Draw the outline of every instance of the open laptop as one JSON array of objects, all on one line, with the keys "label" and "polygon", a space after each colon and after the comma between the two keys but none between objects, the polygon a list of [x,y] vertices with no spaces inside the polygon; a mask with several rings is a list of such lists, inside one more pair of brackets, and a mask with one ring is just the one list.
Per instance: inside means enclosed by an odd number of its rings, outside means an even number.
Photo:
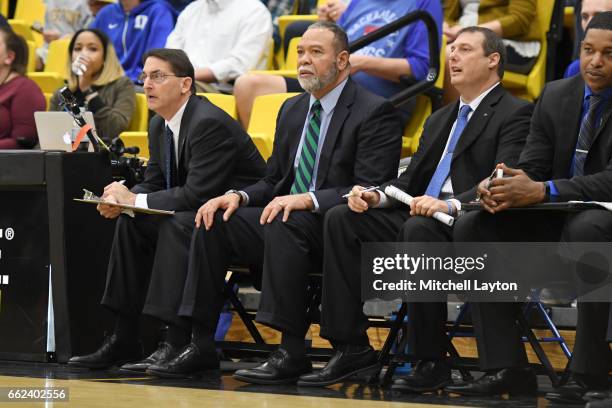
[{"label": "open laptop", "polygon": [[[72,151],[72,143],[75,139],[80,129],[69,113],[62,111],[47,112],[47,111],[34,112],[34,116],[41,150],[49,150]],[[88,111],[82,114],[88,124],[92,125],[95,131],[95,125],[92,112]],[[91,143],[89,145],[89,151],[93,151],[93,147]],[[83,140],[89,140],[87,136]]]}]

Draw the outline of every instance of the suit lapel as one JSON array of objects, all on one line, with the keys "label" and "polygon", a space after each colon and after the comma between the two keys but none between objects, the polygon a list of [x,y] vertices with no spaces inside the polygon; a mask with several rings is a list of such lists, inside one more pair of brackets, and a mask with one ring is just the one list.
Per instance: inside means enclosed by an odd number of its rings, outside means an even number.
[{"label": "suit lapel", "polygon": [[606,127],[611,114],[612,114],[612,101],[608,101],[605,107],[601,117],[600,122],[597,127],[597,131],[591,146],[594,146],[597,141],[599,137],[603,132],[603,131]]},{"label": "suit lapel", "polygon": [[581,79],[576,81],[571,87],[571,91],[566,94],[560,102],[560,112],[562,112],[559,118],[559,131],[566,133],[570,137],[558,138],[563,141],[558,145],[560,162],[559,168],[566,169],[571,168],[579,132],[581,119],[582,107],[584,92],[584,84]]},{"label": "suit lapel", "polygon": [[304,93],[301,99],[296,103],[294,108],[295,114],[287,113],[296,119],[289,122],[287,132],[287,137],[289,161],[286,175],[292,174],[296,157],[304,126],[309,107],[309,93]]},{"label": "suit lapel", "polygon": [[185,142],[186,142],[187,130],[194,107],[198,97],[193,94],[188,101],[182,116],[179,134],[178,147],[178,151],[177,158],[178,156],[177,165],[178,169],[181,169],[180,163],[182,162]]},{"label": "suit lapel", "polygon": [[489,121],[495,113],[495,109],[494,107],[499,101],[505,92],[501,85],[498,85],[483,99],[470,119],[458,141],[453,156],[453,161],[465,151],[470,145],[476,141],[486,128]]},{"label": "suit lapel", "polygon": [[353,103],[355,96],[355,87],[351,79],[349,78],[342,92],[334,109],[331,121],[327,130],[321,151],[318,164],[316,184],[316,189],[320,189],[327,175],[331,163],[331,157],[342,127],[349,114],[349,108]]}]

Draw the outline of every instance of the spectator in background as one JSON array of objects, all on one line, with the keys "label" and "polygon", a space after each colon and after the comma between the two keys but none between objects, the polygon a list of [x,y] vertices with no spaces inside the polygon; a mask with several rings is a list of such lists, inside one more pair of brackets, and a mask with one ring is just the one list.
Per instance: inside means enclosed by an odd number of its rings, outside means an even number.
[{"label": "spectator in background", "polygon": [[[524,74],[529,73],[535,63],[541,49],[539,27],[540,22],[537,21],[536,0],[490,0],[485,2],[478,0],[444,0],[444,23],[443,32],[446,36],[448,44],[452,43],[460,30],[465,27],[478,25],[490,29],[502,37],[507,50],[507,57],[506,70]],[[445,81],[444,104],[454,102],[459,96],[458,92],[450,85],[450,75],[447,62],[445,70]]]},{"label": "spectator in background", "polygon": [[[286,15],[290,15],[295,13],[300,14],[299,10],[294,11],[296,1],[292,0],[261,0],[267,7],[270,12],[272,18],[273,28],[274,51],[277,52],[281,44],[281,38],[279,30],[278,19],[281,16]],[[305,6],[299,5],[306,8],[306,13],[315,14],[317,9],[315,0],[307,0]]]},{"label": "spectator in background", "polygon": [[28,58],[28,50],[26,42],[22,37],[15,34],[10,28],[0,26],[0,149],[15,149],[20,147],[19,140],[24,139],[32,145],[36,144],[37,136],[33,112],[45,110],[45,99],[39,87],[31,80],[25,76]]},{"label": "spectator in background", "polygon": [[71,36],[75,32],[86,26],[90,17],[90,11],[87,0],[45,0],[46,6],[44,27],[42,32],[44,40],[44,45],[37,50],[37,57],[36,70],[42,70],[46,61],[48,50],[48,46],[50,42],[58,39]]},{"label": "spectator in background", "polygon": [[[576,30],[576,36],[580,32],[582,34],[593,17],[600,12],[612,11],[612,0],[583,0],[582,3],[580,15],[580,21],[582,30]],[[580,62],[579,58],[571,63],[567,68],[564,74],[564,78],[572,77],[580,73]],[[583,41],[581,36],[579,41]]]},{"label": "spectator in background", "polygon": [[[429,66],[429,52],[427,31],[425,25],[420,22],[405,27],[351,54],[350,61],[352,78],[369,91],[388,98],[405,88],[400,82],[400,77],[406,76],[421,80],[426,77]],[[430,13],[438,25],[441,36],[442,18],[442,9],[438,0],[352,0],[346,9],[343,2],[330,2],[323,8],[319,9],[320,20],[337,20],[337,24],[346,31],[351,42],[415,10],[424,10]],[[253,102],[257,96],[266,94],[303,91],[296,79],[270,75],[256,75],[250,74],[238,78],[234,92],[236,99],[239,118],[243,127],[248,128]],[[413,104],[407,104],[399,107],[405,124],[409,119]]]},{"label": "spectator in background", "polygon": [[266,58],[272,35],[272,25],[270,13],[259,0],[197,0],[187,6],[179,16],[175,29],[168,38],[166,47],[182,49],[186,52],[195,68],[196,89],[200,92],[220,92],[231,93],[233,86],[233,80],[252,69],[265,68]]},{"label": "spectator in background", "polygon": [[[104,33],[95,29],[84,29],[76,32],[69,45],[69,56],[67,62],[69,72],[68,87],[75,96],[81,107],[93,113],[98,135],[107,143],[127,129],[135,108],[135,93],[133,84],[125,75],[116,55],[113,45]],[[61,110],[57,90],[50,101],[50,110]]]},{"label": "spectator in background", "polygon": [[176,11],[164,0],[121,0],[117,3],[102,9],[90,27],[102,31],[111,39],[120,62],[126,74],[133,82],[137,82],[143,67],[142,57],[148,49],[163,48],[168,36],[173,29],[176,18]]},{"label": "spectator in background", "polygon": [[89,27],[93,21],[94,19],[104,7],[117,2],[117,0],[88,0],[88,4],[90,11],[91,14],[90,19],[87,25]]}]

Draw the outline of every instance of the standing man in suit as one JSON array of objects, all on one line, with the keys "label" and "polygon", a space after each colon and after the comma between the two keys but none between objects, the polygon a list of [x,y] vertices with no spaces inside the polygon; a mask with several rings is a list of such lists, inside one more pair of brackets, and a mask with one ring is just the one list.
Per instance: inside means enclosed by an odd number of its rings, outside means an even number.
[{"label": "standing man in suit", "polygon": [[102,197],[108,201],[141,207],[177,211],[173,216],[137,215],[133,218],[120,214],[120,208],[103,205],[98,206],[99,213],[106,218],[118,218],[108,269],[106,287],[102,303],[116,313],[116,323],[113,335],[107,338],[99,350],[89,355],[73,357],[68,364],[82,367],[101,368],[142,358],[138,340],[138,319],[141,312],[151,315],[167,323],[169,327],[167,338],[152,355],[137,363],[123,365],[123,370],[144,372],[149,365],[173,356],[188,342],[191,331],[190,320],[178,317],[178,300],[182,293],[187,272],[189,248],[197,208],[205,202],[231,188],[241,188],[254,182],[265,173],[265,163],[250,138],[231,117],[208,101],[195,95],[194,69],[183,50],[165,49],[154,49],[145,54],[143,71],[140,78],[143,82],[149,108],[157,113],[149,124],[149,145],[150,157],[143,182],[129,190],[121,183],[113,183],[106,187]]},{"label": "standing man in suit", "polygon": [[321,268],[323,253],[323,216],[329,209],[344,202],[343,196],[355,183],[377,184],[396,174],[401,146],[401,130],[397,113],[389,102],[364,90],[350,78],[349,53],[346,33],[334,23],[322,22],[311,25],[302,38],[298,48],[298,78],[307,92],[287,100],[280,109],[272,154],[268,162],[267,175],[254,184],[211,200],[199,209],[196,219],[197,229],[193,235],[188,279],[180,314],[192,317],[194,324],[192,344],[173,361],[150,367],[150,373],[162,376],[188,375],[203,367],[193,364],[199,356],[214,353],[214,330],[223,301],[224,279],[228,264],[235,262],[263,270],[262,295],[256,320],[283,332],[281,346],[260,367],[236,372],[236,378],[253,383],[276,384],[295,382],[300,375],[311,370],[311,364],[305,355],[304,337],[308,328],[307,309],[308,305],[307,290],[308,274]]},{"label": "standing man in suit", "polygon": [[[601,12],[594,17],[587,27],[581,47],[581,75],[549,83],[543,91],[535,109],[528,138],[516,169],[500,164],[506,177],[493,181],[487,190],[484,181],[479,187],[485,211],[474,211],[460,218],[455,226],[454,237],[455,241],[480,242],[524,241],[555,242],[612,242],[612,213],[602,209],[593,209],[574,213],[526,211],[505,212],[508,207],[522,207],[538,203],[577,200],[612,201],[612,57],[612,12]],[[477,380],[448,387],[448,391],[468,395],[492,395],[515,390],[525,376],[527,362],[521,331],[515,320],[521,305],[511,303],[471,303],[470,308],[475,327],[481,368],[487,372]],[[573,375],[567,384],[548,394],[546,398],[560,402],[581,402],[585,392],[609,388],[608,372],[612,367],[612,353],[606,340],[610,303],[579,302],[575,344],[570,369]]]},{"label": "standing man in suit", "polygon": [[[452,228],[432,218],[433,213],[437,211],[455,215],[463,202],[473,200],[478,182],[489,173],[497,162],[515,163],[524,143],[532,110],[531,104],[514,97],[500,86],[506,54],[501,38],[486,28],[470,27],[462,30],[451,47],[449,58],[452,85],[461,93],[461,100],[436,112],[426,122],[418,149],[406,171],[398,178],[386,183],[377,191],[361,192],[365,184],[355,186],[347,206],[338,206],[327,214],[325,226],[325,255],[323,281],[321,336],[329,339],[337,352],[322,371],[300,377],[298,385],[321,386],[332,384],[360,372],[376,367],[377,355],[370,346],[367,335],[368,320],[362,311],[360,267],[361,246],[363,242],[417,241],[446,242],[452,239]],[[445,333],[446,307],[445,303],[414,303],[410,305],[412,351],[422,359],[411,376],[397,381],[393,388],[415,392],[434,391],[450,382],[450,370],[444,361],[446,350]],[[393,185],[415,197],[409,210],[381,192],[386,185]]]}]

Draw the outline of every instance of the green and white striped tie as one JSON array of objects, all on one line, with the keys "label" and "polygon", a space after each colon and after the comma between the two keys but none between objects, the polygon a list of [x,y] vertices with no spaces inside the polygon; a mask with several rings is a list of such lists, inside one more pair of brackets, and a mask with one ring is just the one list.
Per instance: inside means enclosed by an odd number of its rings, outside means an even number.
[{"label": "green and white striped tie", "polygon": [[302,147],[294,181],[290,190],[290,194],[299,194],[308,192],[311,184],[314,172],[316,157],[318,149],[319,136],[321,123],[321,103],[317,100],[312,106],[311,113]]}]

